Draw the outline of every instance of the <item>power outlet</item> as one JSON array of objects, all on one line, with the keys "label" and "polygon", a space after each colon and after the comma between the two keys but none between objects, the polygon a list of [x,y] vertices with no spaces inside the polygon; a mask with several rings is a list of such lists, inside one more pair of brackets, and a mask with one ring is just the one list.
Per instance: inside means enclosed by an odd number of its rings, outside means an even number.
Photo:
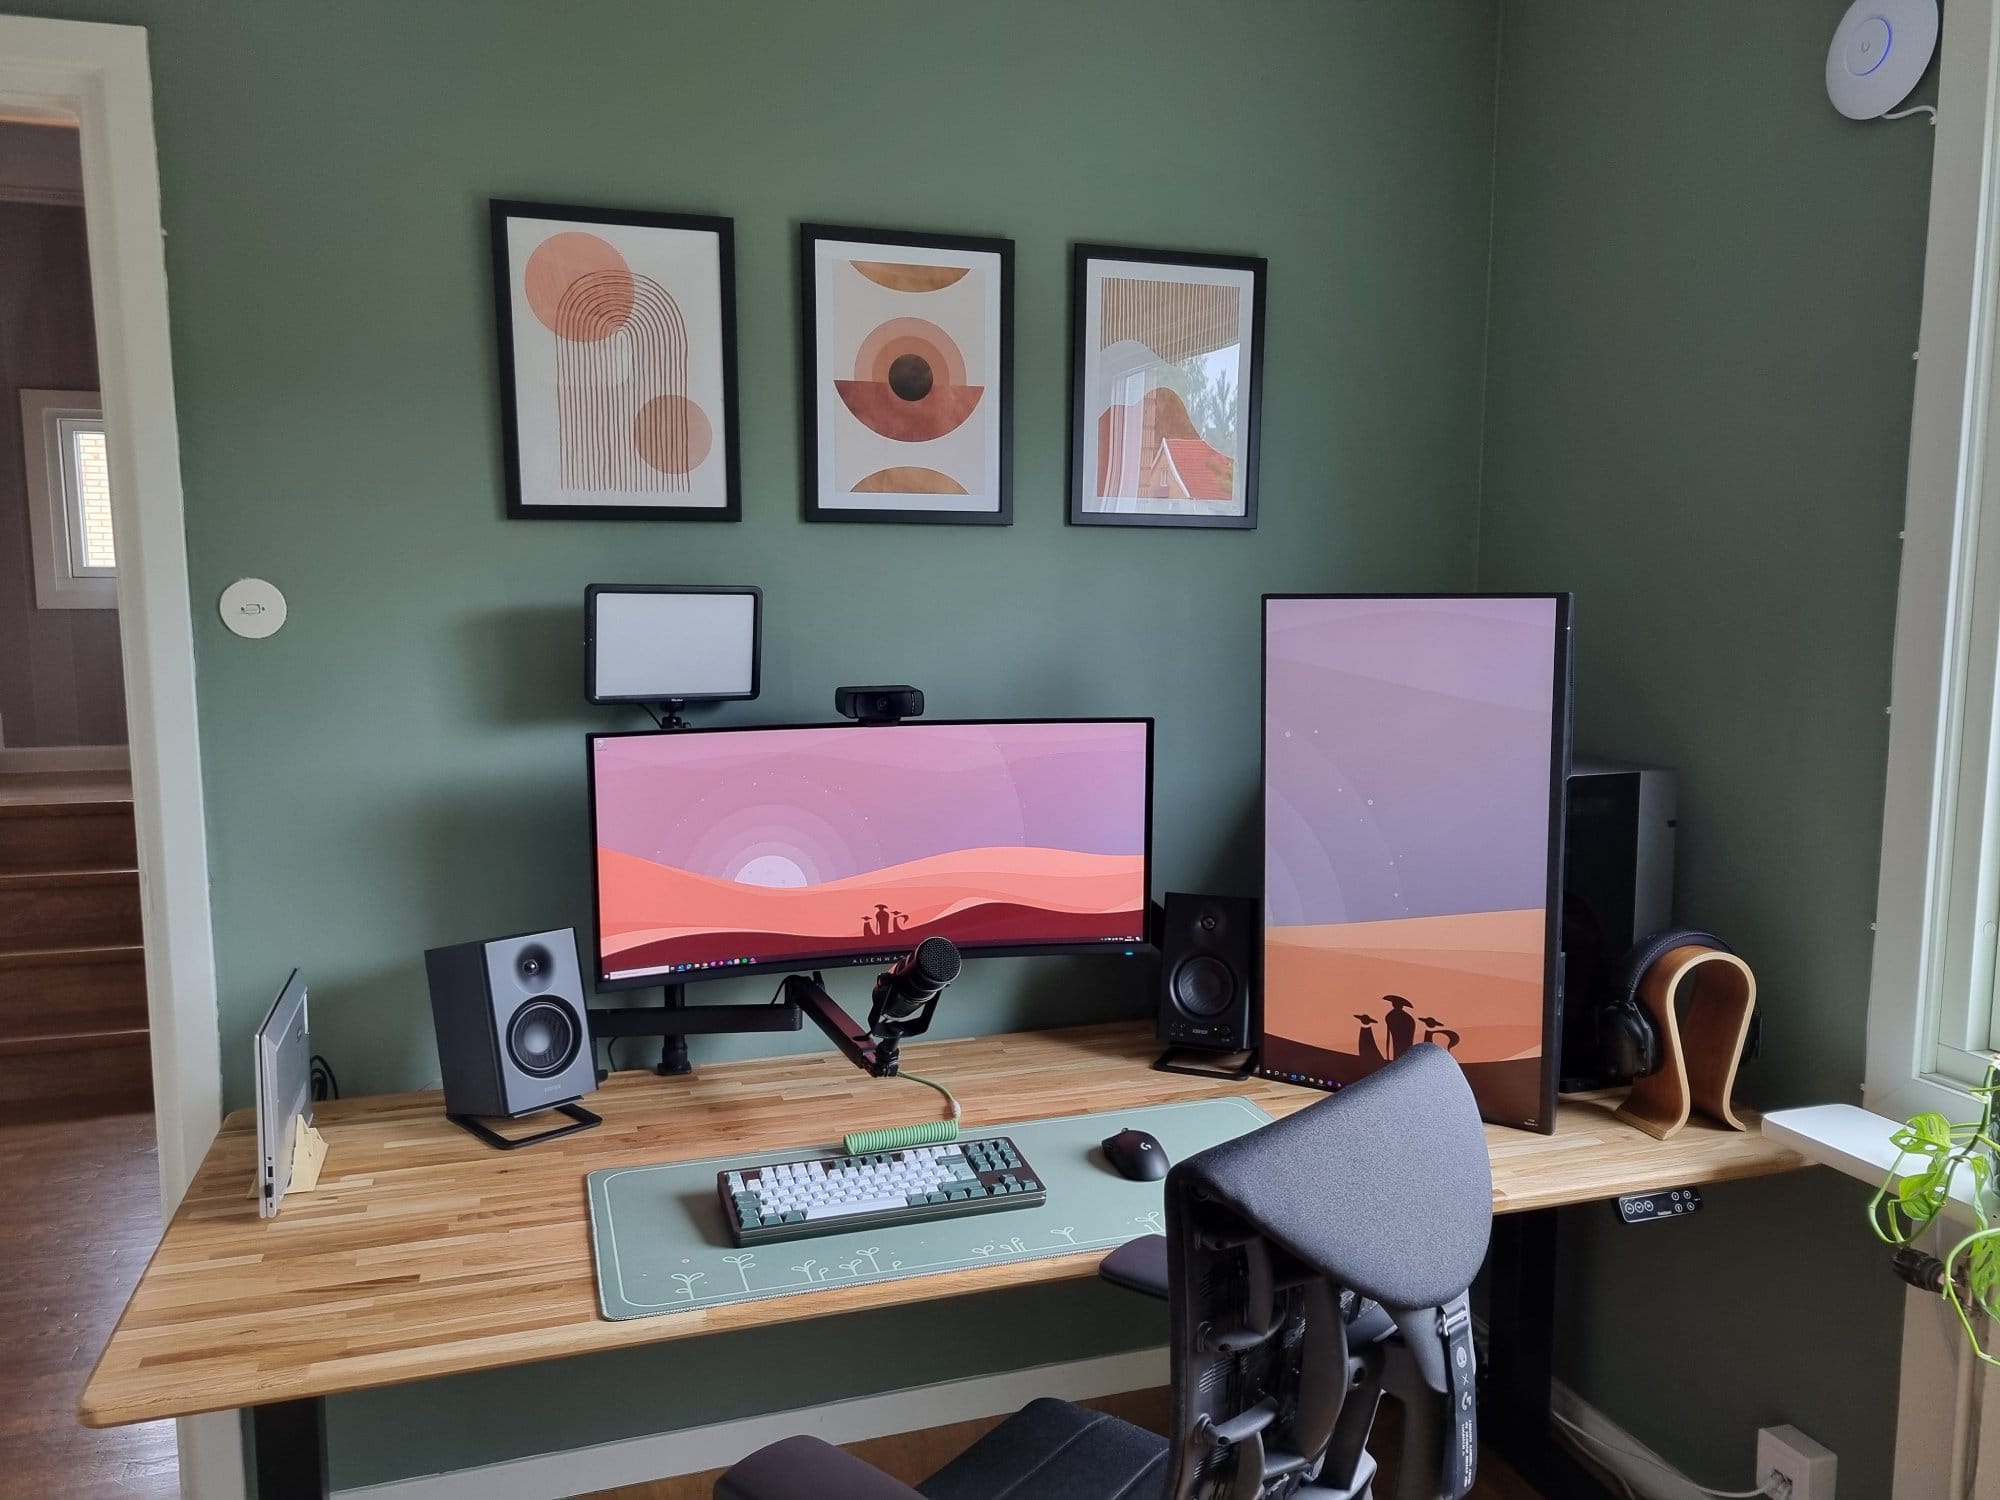
[{"label": "power outlet", "polygon": [[1760,1489],[1774,1500],[1835,1500],[1836,1455],[1792,1426],[1759,1429],[1755,1472]]}]

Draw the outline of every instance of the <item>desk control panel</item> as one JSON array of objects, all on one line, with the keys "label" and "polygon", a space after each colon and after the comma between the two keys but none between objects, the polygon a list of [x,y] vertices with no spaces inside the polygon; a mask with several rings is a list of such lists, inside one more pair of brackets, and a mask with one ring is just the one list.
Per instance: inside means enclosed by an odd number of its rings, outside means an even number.
[{"label": "desk control panel", "polygon": [[852,1156],[814,1157],[717,1174],[717,1188],[732,1239],[738,1247],[836,1232],[1038,1206],[1048,1197],[1039,1177],[1008,1137],[991,1137]]},{"label": "desk control panel", "polygon": [[1704,1204],[1700,1190],[1693,1185],[1620,1196],[1614,1203],[1621,1221],[1629,1225],[1682,1217],[1699,1211]]}]

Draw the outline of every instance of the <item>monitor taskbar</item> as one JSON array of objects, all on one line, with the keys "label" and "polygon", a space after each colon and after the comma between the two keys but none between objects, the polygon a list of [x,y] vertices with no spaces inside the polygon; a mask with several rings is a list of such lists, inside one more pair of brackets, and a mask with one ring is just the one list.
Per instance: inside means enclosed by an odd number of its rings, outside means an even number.
[{"label": "monitor taskbar", "polygon": [[[627,969],[608,969],[601,972],[601,980],[606,983],[685,976],[691,974],[712,974],[742,966],[760,966],[766,968],[783,965],[806,967],[816,964],[834,964],[860,966],[893,963],[911,951],[907,947],[879,953],[848,953],[760,956],[754,955],[669,965],[650,965]],[[1147,940],[1142,934],[1079,939],[1062,945],[1072,951],[1079,947],[1099,946],[1128,947],[1143,945]],[[967,956],[979,956],[982,950],[978,946],[961,944]]]}]

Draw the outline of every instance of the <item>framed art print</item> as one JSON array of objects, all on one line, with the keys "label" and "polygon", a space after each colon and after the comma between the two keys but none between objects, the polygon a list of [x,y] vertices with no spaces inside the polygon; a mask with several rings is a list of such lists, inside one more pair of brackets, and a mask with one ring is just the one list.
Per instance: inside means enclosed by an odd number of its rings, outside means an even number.
[{"label": "framed art print", "polygon": [[490,205],[509,516],[519,518],[740,520],[735,376],[732,221],[727,218],[572,207],[494,200]]},{"label": "framed art print", "polygon": [[1069,520],[1072,524],[1255,528],[1266,261],[1259,258],[1150,251],[1084,244],[1073,249],[1071,469]]},{"label": "framed art print", "polygon": [[1011,471],[1012,241],[997,239],[881,231],[808,224],[801,226],[802,313],[804,328],[805,515],[808,520],[1011,524]]}]

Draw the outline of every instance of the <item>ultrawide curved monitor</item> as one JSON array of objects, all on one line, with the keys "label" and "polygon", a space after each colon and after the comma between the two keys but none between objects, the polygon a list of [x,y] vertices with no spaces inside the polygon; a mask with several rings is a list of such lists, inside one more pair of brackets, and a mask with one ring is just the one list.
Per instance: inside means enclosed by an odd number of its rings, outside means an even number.
[{"label": "ultrawide curved monitor", "polygon": [[1135,719],[792,726],[600,735],[589,737],[599,984],[607,988],[837,965],[887,962],[933,934],[948,937],[969,955],[1128,951],[1145,943],[1149,892],[1152,722]]}]

